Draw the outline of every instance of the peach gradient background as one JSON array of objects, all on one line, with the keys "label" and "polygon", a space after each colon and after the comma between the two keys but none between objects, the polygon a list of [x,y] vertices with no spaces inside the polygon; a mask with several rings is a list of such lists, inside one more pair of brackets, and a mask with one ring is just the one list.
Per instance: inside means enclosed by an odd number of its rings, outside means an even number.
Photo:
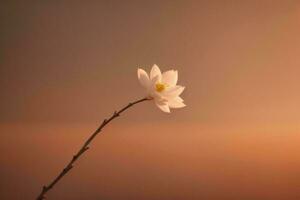
[{"label": "peach gradient background", "polygon": [[300,78],[300,1],[267,0],[221,1],[97,1],[67,2],[51,1],[30,3],[10,1],[1,2],[0,11],[0,100],[0,200],[34,199],[43,184],[49,183],[98,124],[116,109],[144,95],[137,81],[136,72],[137,67],[143,67],[148,70],[155,62],[164,70],[172,68],[179,69],[180,84],[188,86],[183,96],[188,107],[175,111],[170,115],[162,113],[150,102],[137,105],[107,127],[76,166],[48,195],[48,199],[63,200],[97,199],[116,200],[181,200],[185,199],[224,200],[300,200]]}]

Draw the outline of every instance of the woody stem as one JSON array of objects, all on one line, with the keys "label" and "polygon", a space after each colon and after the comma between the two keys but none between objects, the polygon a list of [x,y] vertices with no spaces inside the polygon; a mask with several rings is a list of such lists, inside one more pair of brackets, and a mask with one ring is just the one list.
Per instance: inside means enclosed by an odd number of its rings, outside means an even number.
[{"label": "woody stem", "polygon": [[45,199],[45,196],[47,192],[53,188],[56,184],[58,182],[73,168],[75,161],[77,161],[89,148],[90,143],[93,141],[96,136],[100,133],[102,129],[114,119],[117,117],[126,110],[134,105],[151,99],[146,97],[128,104],[128,105],[119,110],[120,111],[115,111],[110,118],[106,119],[104,119],[100,126],[97,129],[83,144],[81,148],[79,150],[72,158],[69,162],[58,175],[54,178],[50,184],[43,186],[42,190],[36,199],[37,200],[41,200]]}]

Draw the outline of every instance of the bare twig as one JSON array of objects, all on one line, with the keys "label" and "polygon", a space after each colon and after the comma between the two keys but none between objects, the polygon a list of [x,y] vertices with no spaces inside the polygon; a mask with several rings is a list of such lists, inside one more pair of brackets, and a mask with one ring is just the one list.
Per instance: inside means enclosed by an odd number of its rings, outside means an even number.
[{"label": "bare twig", "polygon": [[36,200],[41,200],[45,199],[45,196],[47,192],[55,186],[57,182],[69,172],[73,167],[73,165],[78,158],[89,149],[89,145],[102,129],[110,122],[115,118],[119,116],[120,116],[120,114],[129,108],[138,103],[148,100],[151,100],[148,98],[144,98],[131,103],[124,107],[120,110],[119,111],[115,111],[112,116],[108,119],[104,119],[102,123],[94,133],[88,138],[80,149],[72,158],[69,162],[64,168],[58,175],[49,185],[43,186],[42,190]]}]

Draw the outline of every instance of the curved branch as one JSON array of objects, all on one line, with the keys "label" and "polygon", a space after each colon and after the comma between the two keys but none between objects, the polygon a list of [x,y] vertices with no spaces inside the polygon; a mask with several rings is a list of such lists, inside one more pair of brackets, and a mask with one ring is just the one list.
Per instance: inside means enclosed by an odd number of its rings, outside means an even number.
[{"label": "curved branch", "polygon": [[120,110],[119,111],[115,111],[111,117],[107,119],[104,119],[102,123],[94,133],[88,138],[80,149],[72,158],[69,162],[64,168],[58,175],[49,185],[43,186],[42,190],[36,200],[41,200],[45,199],[45,196],[47,192],[53,188],[56,184],[60,180],[73,168],[73,163],[74,165],[75,161],[79,159],[79,157],[89,149],[89,145],[98,134],[99,133],[100,133],[103,128],[114,119],[117,117],[119,117],[122,112],[123,112],[134,105],[144,101],[150,100],[152,100],[148,98],[145,98],[138,100],[128,104],[128,105],[124,107]]}]

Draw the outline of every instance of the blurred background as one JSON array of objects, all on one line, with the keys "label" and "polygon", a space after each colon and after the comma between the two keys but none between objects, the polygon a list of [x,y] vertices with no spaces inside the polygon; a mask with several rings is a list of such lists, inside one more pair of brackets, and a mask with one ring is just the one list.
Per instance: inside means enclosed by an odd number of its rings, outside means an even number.
[{"label": "blurred background", "polygon": [[77,162],[75,168],[47,194],[48,199],[63,200],[97,199],[116,200],[183,200],[300,200],[300,194],[300,105],[300,56],[300,1],[265,0],[173,1],[1,1],[0,12],[0,174],[0,199],[34,199],[43,185],[48,183],[56,176],[87,137],[96,129],[103,119],[129,102],[144,97],[144,92],[137,80],[136,70],[139,66],[149,71],[155,62],[162,70],[175,69],[179,70],[179,84],[187,86],[183,95],[187,108],[175,110],[170,114],[162,113],[151,101],[137,105],[107,126],[91,145],[91,149]]}]

